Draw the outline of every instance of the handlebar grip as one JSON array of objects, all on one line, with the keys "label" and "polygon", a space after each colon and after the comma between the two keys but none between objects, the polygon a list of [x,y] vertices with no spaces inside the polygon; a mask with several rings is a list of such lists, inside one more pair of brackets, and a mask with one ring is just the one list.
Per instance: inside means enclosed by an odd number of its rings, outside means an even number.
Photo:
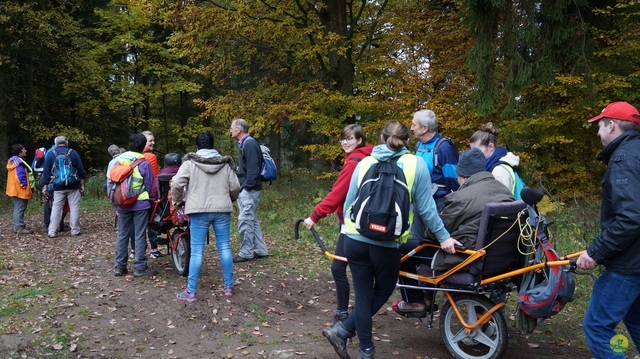
[{"label": "handlebar grip", "polygon": [[299,227],[300,223],[304,221],[304,219],[302,218],[300,218],[296,220],[294,227],[294,239],[299,239]]},{"label": "handlebar grip", "polygon": [[579,258],[574,258],[570,259],[569,263],[571,267],[576,267],[577,265],[577,259]]},{"label": "handlebar grip", "polygon": [[[323,252],[327,252],[326,246],[325,245],[320,237],[317,232],[315,228],[312,227],[311,230],[310,230],[314,238]],[[299,237],[299,226],[304,220],[303,218],[299,218],[295,223],[294,228],[294,239],[298,239]]]}]

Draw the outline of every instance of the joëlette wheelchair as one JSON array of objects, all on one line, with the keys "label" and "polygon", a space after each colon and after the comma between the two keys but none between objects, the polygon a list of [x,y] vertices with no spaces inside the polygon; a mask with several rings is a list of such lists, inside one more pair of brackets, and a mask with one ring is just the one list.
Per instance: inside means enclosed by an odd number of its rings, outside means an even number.
[{"label": "jo\u00eblette wheelchair", "polygon": [[149,228],[158,232],[166,234],[168,249],[171,255],[173,266],[177,273],[182,276],[187,276],[189,271],[190,251],[190,235],[188,221],[177,221],[171,217],[175,217],[175,213],[171,213],[171,208],[168,196],[170,188],[170,182],[174,174],[164,174],[158,176],[158,198],[151,201],[151,207],[148,226]]},{"label": "jo\u00eblette wheelchair", "polygon": [[[569,266],[575,271],[575,260],[583,251],[570,254],[552,261],[531,256],[538,250],[540,240],[548,241],[547,220],[538,214],[536,206],[543,197],[543,193],[527,187],[523,191],[523,200],[512,202],[486,204],[482,213],[475,249],[457,248],[457,252],[468,256],[463,262],[443,273],[434,272],[430,265],[430,258],[424,258],[415,273],[400,271],[396,287],[444,294],[444,304],[440,313],[440,332],[446,347],[453,357],[461,359],[476,358],[501,358],[507,349],[508,339],[507,324],[504,311],[506,294],[519,288],[525,275],[536,275],[552,267]],[[440,248],[438,243],[423,242],[401,257],[402,262]],[[347,261],[347,259],[330,253],[313,227],[311,232],[326,257],[335,260]],[[431,302],[429,329],[433,327],[436,297]],[[402,277],[417,280],[419,285],[402,285]],[[298,226],[304,219],[297,219],[294,229],[294,238],[299,238]],[[422,251],[431,247],[431,251]]]}]

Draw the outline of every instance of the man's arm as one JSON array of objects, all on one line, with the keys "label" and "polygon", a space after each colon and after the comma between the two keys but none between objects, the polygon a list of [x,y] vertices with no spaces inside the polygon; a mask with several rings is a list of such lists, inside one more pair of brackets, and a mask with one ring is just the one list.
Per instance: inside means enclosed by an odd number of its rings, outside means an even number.
[{"label": "man's arm", "polygon": [[448,141],[443,141],[438,150],[438,159],[440,166],[441,166],[445,184],[445,188],[448,194],[455,191],[459,188],[456,171],[458,159],[458,154],[456,149],[454,149]]},{"label": "man's arm", "polygon": [[607,225],[603,226],[602,230],[588,249],[588,253],[596,262],[601,263],[605,260],[627,250],[629,246],[637,241],[640,230],[640,193],[640,177],[635,169],[640,168],[640,161],[628,155],[626,161],[622,162],[610,161],[609,166],[611,181],[604,186],[609,186],[610,198],[603,197],[603,201],[611,201],[606,207],[612,208],[614,213],[609,215],[611,219],[606,221]]}]

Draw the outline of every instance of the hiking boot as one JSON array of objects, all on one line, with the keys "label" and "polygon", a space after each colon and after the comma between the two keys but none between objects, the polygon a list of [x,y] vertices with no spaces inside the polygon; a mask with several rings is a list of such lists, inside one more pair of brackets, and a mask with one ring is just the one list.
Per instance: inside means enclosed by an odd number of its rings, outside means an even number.
[{"label": "hiking boot", "polygon": [[233,296],[234,292],[233,291],[233,287],[231,286],[224,286],[223,288],[223,292],[226,297],[229,297]]},{"label": "hiking boot", "polygon": [[125,267],[121,268],[116,268],[115,271],[115,276],[125,276],[128,272],[127,268]]},{"label": "hiking boot", "polygon": [[155,251],[150,253],[150,258],[155,259],[159,258],[164,257],[167,255],[159,251]]},{"label": "hiking boot", "polygon": [[350,359],[346,346],[346,337],[340,336],[340,330],[341,326],[334,326],[332,327],[328,327],[323,329],[322,333],[327,339],[341,359]]},{"label": "hiking boot", "polygon": [[26,235],[33,234],[33,231],[25,228],[20,228],[16,233],[19,235]]},{"label": "hiking boot", "polygon": [[158,274],[158,271],[149,267],[148,267],[143,270],[134,270],[134,276],[137,277],[150,276],[154,276]]},{"label": "hiking boot", "polygon": [[197,300],[195,292],[191,293],[186,288],[184,291],[177,294],[176,297],[177,299],[182,300],[189,302],[194,302]]},{"label": "hiking boot", "polygon": [[238,255],[237,255],[233,257],[233,263],[238,263],[250,261],[254,259],[255,258],[248,258],[242,257]]},{"label": "hiking boot", "polygon": [[375,346],[372,345],[370,348],[364,349],[360,349],[358,359],[374,359],[375,353]]},{"label": "hiking boot", "polygon": [[330,327],[340,326],[348,317],[348,312],[346,312],[336,311],[332,319],[332,325],[331,323]]}]

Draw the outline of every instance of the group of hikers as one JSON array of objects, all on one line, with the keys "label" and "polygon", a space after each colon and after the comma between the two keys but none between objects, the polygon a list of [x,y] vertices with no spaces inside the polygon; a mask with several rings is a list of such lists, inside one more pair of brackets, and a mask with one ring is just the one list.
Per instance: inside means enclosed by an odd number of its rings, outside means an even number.
[{"label": "group of hikers", "polygon": [[[349,262],[334,260],[330,266],[336,289],[336,309],[332,324],[322,331],[340,358],[349,358],[346,340],[357,335],[359,344],[358,359],[375,358],[375,348],[372,338],[372,317],[387,301],[393,292],[401,269],[414,272],[419,264],[413,261],[400,262],[401,256],[425,241],[440,243],[438,253],[425,253],[435,271],[444,271],[462,262],[455,247],[473,248],[485,203],[517,201],[524,184],[517,171],[520,158],[500,145],[498,129],[490,122],[482,125],[469,139],[469,149],[460,153],[453,140],[439,134],[435,112],[425,109],[414,113],[410,128],[398,121],[389,122],[380,132],[377,146],[369,145],[363,128],[355,123],[343,128],[339,141],[345,154],[343,166],[331,190],[304,221],[305,228],[311,229],[321,219],[335,212],[341,222],[335,253]],[[588,121],[598,123],[598,134],[605,149],[597,157],[607,165],[602,187],[601,232],[577,261],[578,268],[590,269],[603,264],[606,270],[595,283],[583,326],[588,345],[596,358],[620,357],[610,344],[617,324],[623,320],[636,346],[640,344],[640,191],[640,114],[630,103],[620,101],[611,103],[597,116]],[[260,145],[250,134],[247,120],[237,119],[231,123],[230,136],[238,141],[238,161],[215,150],[213,136],[205,131],[195,137],[196,151],[181,157],[174,153],[165,156],[165,167],[173,176],[170,190],[172,205],[183,209],[189,219],[191,254],[186,288],[175,296],[180,300],[195,303],[198,279],[208,230],[213,227],[223,275],[222,293],[228,297],[233,296],[233,265],[269,256],[257,216],[257,211],[262,185],[260,173],[264,158]],[[137,277],[158,274],[147,263],[146,250],[149,237],[152,256],[160,256],[153,240],[158,235],[147,227],[150,205],[160,172],[153,150],[154,135],[147,131],[129,136],[128,151],[112,146],[107,178],[116,166],[129,166],[136,197],[132,204],[116,206],[118,235],[114,273],[118,277],[128,274],[128,247],[132,245],[133,275]],[[55,148],[37,153],[43,161],[42,192],[52,197],[51,212],[47,228],[49,237],[54,238],[60,230],[60,221],[66,203],[70,213],[71,236],[81,235],[78,209],[81,195],[84,191],[84,171],[79,155],[69,147],[65,136],[54,139]],[[360,214],[364,207],[379,203],[381,194],[370,191],[371,202],[362,201],[371,178],[376,173],[393,173],[405,189],[387,188],[410,203],[413,213],[407,216],[408,226],[398,222],[390,233],[385,223],[363,223]],[[6,194],[13,200],[14,232],[21,235],[33,233],[24,224],[24,210],[35,186],[34,172],[25,160],[26,150],[21,144],[12,146]],[[393,303],[393,309],[401,315],[422,318],[433,308],[434,292],[403,288],[400,300]],[[234,201],[239,206],[238,230],[242,244],[237,254],[232,256],[230,242],[230,217]],[[349,266],[356,300],[349,312],[350,284],[346,274]],[[409,151],[411,132],[416,140],[415,152]],[[379,240],[375,231],[390,235],[392,240]],[[403,284],[418,285],[416,280],[402,277]],[[63,177],[62,170],[69,170],[73,175]],[[402,204],[394,207],[401,213]]]},{"label": "group of hikers", "polygon": [[[349,358],[346,340],[357,335],[359,342],[358,359],[370,359],[376,357],[372,336],[372,317],[388,300],[395,288],[399,270],[415,274],[418,263],[410,260],[400,263],[401,255],[413,250],[421,241],[434,241],[440,245],[439,253],[424,253],[423,257],[432,258],[430,264],[435,272],[446,271],[462,261],[455,247],[474,248],[483,208],[486,203],[513,201],[520,198],[520,189],[525,186],[515,167],[519,165],[519,158],[498,143],[498,130],[492,123],[483,124],[469,139],[469,150],[459,153],[454,143],[438,133],[435,113],[428,109],[414,113],[410,130],[401,122],[390,122],[382,129],[377,146],[368,145],[363,129],[357,125],[347,125],[341,133],[340,142],[346,155],[342,170],[328,195],[316,206],[303,224],[309,229],[329,214],[335,212],[341,224],[335,253],[348,261],[334,260],[330,268],[335,281],[337,306],[333,323],[322,332],[341,359]],[[625,358],[616,329],[619,322],[623,321],[637,348],[640,342],[640,204],[640,115],[634,106],[624,101],[609,103],[599,115],[588,120],[598,124],[598,134],[605,149],[596,157],[607,165],[602,185],[601,232],[577,260],[577,267],[590,270],[601,264],[606,269],[594,284],[592,295],[583,323],[584,333],[591,351],[596,358]],[[413,216],[409,216],[410,228],[391,241],[381,241],[362,233],[372,233],[362,226],[362,220],[354,211],[371,177],[370,173],[382,162],[391,162],[398,166],[407,187],[414,210]],[[435,292],[407,289],[403,285],[402,300],[392,303],[393,310],[404,316],[423,318],[432,307]],[[348,311],[350,285],[346,273],[347,265],[351,271],[355,296],[353,310]],[[418,142],[414,155],[407,149],[411,131]],[[403,284],[418,286],[417,281],[402,277]]]}]

